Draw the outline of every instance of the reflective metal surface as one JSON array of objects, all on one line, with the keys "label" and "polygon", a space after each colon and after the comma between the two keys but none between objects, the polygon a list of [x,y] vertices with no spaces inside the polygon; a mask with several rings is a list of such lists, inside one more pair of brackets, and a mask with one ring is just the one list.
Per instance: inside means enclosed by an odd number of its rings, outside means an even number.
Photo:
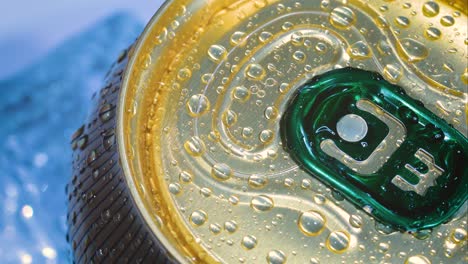
[{"label": "reflective metal surface", "polygon": [[[431,111],[466,136],[467,130],[466,108],[468,75],[466,55],[467,42],[466,13],[442,2],[406,1],[331,1],[214,1],[171,1],[159,12],[139,42],[126,77],[120,108],[119,142],[123,153],[123,164],[142,212],[154,231],[181,262],[270,263],[337,263],[341,262],[412,263],[460,263],[466,261],[466,219],[463,211],[452,221],[427,231],[401,233],[377,222],[368,213],[372,208],[356,208],[339,194],[300,168],[283,148],[279,134],[279,121],[290,98],[299,87],[316,75],[345,66],[379,72],[388,81],[402,87],[410,97],[418,99]],[[460,1],[455,6],[466,8]]]}]

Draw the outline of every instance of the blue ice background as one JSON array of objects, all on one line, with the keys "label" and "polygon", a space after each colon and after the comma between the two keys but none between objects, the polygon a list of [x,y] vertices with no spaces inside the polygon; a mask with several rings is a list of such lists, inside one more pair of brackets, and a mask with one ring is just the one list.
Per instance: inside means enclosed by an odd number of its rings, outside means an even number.
[{"label": "blue ice background", "polygon": [[90,106],[90,96],[102,86],[105,73],[121,51],[133,42],[144,27],[140,21],[125,13],[119,13],[101,21],[82,33],[69,39],[34,65],[6,80],[0,80],[0,263],[69,263],[68,245],[65,240],[66,228],[66,205],[65,186],[71,175],[71,149],[69,144],[71,135],[84,121]]}]

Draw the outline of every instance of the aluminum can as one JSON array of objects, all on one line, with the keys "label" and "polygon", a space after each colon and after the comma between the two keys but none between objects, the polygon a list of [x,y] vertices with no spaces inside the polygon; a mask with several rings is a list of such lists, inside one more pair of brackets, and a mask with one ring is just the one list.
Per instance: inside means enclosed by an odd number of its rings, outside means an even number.
[{"label": "aluminum can", "polygon": [[96,95],[94,109],[86,122],[72,137],[73,158],[73,176],[68,186],[68,238],[75,263],[422,263],[467,263],[468,142],[467,138],[468,50],[467,1],[347,0],[173,0],[165,3],[155,15],[135,44],[122,54],[107,75],[106,84]]}]

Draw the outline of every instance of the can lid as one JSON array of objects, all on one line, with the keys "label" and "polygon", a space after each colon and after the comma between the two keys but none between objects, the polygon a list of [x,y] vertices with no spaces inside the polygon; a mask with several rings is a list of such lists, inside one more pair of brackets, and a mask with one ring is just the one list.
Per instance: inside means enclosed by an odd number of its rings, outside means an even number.
[{"label": "can lid", "polygon": [[[366,1],[354,0],[291,1],[259,0],[253,1],[169,0],[151,22],[139,40],[126,73],[119,111],[119,144],[126,176],[142,213],[154,232],[180,262],[220,262],[317,263],[320,259],[333,263],[345,260],[378,259],[393,262],[429,261],[446,262],[446,258],[463,261],[463,242],[454,243],[450,236],[456,233],[466,241],[466,221],[460,218],[466,213],[466,174],[467,96],[468,74],[466,53],[467,42],[466,13],[462,1],[447,2],[387,0]],[[372,162],[363,162],[371,156]]]}]

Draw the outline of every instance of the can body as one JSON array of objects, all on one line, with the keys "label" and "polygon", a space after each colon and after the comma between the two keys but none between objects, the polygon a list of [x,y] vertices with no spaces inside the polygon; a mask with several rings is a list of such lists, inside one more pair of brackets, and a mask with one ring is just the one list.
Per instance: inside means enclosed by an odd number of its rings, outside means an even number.
[{"label": "can body", "polygon": [[463,2],[350,1],[170,1],[162,7],[135,45],[119,59],[119,68],[111,71],[108,85],[101,92],[94,116],[73,138],[75,153],[75,176],[70,187],[70,238],[77,262],[116,260],[124,256],[126,260],[208,263],[323,263],[355,262],[460,263],[466,260],[466,192],[467,119],[466,105],[468,76],[466,51],[467,47],[466,6]]}]

